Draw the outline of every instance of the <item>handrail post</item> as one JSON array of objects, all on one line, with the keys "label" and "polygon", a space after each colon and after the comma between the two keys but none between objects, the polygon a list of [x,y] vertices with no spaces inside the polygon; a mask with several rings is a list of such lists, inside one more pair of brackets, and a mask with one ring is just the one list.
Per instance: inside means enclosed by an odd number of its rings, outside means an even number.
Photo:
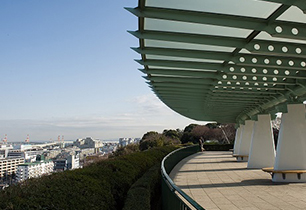
[{"label": "handrail post", "polygon": [[[204,208],[202,207],[190,197],[174,184],[174,183],[169,176],[169,174],[176,164],[186,157],[191,155],[200,151],[199,146],[197,145],[192,145],[192,146],[181,148],[174,151],[167,155],[162,161],[161,167],[162,181],[162,198],[163,210],[191,210],[190,206],[194,207],[197,210],[204,210]],[[185,199],[183,201],[178,195],[178,194]]]}]

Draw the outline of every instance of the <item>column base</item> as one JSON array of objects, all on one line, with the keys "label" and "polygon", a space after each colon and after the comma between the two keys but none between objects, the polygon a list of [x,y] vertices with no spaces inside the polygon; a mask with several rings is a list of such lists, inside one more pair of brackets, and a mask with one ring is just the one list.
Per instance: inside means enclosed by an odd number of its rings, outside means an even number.
[{"label": "column base", "polygon": [[272,181],[275,182],[294,183],[305,183],[306,181],[306,170],[274,170],[273,166],[269,168],[263,168],[262,170],[271,174],[272,178]]},{"label": "column base", "polygon": [[248,155],[239,155],[235,154],[232,156],[237,158],[235,159],[239,162],[248,162]]}]

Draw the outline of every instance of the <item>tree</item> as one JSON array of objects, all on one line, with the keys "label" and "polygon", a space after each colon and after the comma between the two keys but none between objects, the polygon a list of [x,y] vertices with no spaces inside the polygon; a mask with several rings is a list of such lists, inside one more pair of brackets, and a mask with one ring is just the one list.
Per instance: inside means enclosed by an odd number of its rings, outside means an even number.
[{"label": "tree", "polygon": [[218,127],[222,124],[218,123],[209,123],[204,126],[206,126],[211,129],[220,128]]},{"label": "tree", "polygon": [[168,145],[180,144],[180,134],[176,131],[178,130],[164,130],[163,134],[159,134],[158,132],[152,131],[146,133],[142,138],[139,144],[139,148],[141,151],[149,149],[154,147],[158,147]]},{"label": "tree", "polygon": [[139,148],[139,144],[134,143],[132,144],[128,144],[127,146],[118,148],[111,156],[112,157],[127,155],[135,152],[139,152],[140,151]]},{"label": "tree", "polygon": [[150,131],[146,133],[145,133],[142,138],[141,140],[144,140],[158,134],[158,132],[154,131]]},{"label": "tree", "polygon": [[205,125],[189,124],[184,130],[184,131],[183,135],[181,139],[182,143],[192,142],[194,143],[198,143],[198,140],[201,138],[205,140],[217,140],[220,142],[229,143],[233,142],[235,138],[236,130],[234,124],[227,124],[213,123],[209,123]]},{"label": "tree", "polygon": [[275,147],[276,149],[277,147],[278,140],[279,130],[277,128],[274,127],[272,128],[274,141]]},{"label": "tree", "polygon": [[280,115],[276,117],[275,120],[272,120],[272,124],[273,134],[275,144],[275,148],[277,148],[278,138],[280,128],[281,122],[281,117]]},{"label": "tree", "polygon": [[197,140],[201,138],[205,140],[210,139],[211,139],[212,133],[210,128],[204,125],[198,125],[195,127],[194,128],[191,133],[196,140],[197,138]]},{"label": "tree", "polygon": [[170,129],[171,130],[165,130],[163,131],[163,135],[169,138],[174,139],[180,139],[182,135],[182,132],[178,129],[174,130]]},{"label": "tree", "polygon": [[199,125],[197,124],[188,124],[190,125],[186,126],[184,130],[181,138],[181,142],[184,144],[188,142],[190,142],[197,143],[198,141],[198,139],[195,139],[191,132],[192,132],[193,129],[197,126]]},{"label": "tree", "polygon": [[139,144],[139,148],[141,151],[146,150],[150,148],[163,146],[165,141],[165,136],[154,131],[150,131],[145,134],[144,135],[141,140]]},{"label": "tree", "polygon": [[227,143],[229,143],[233,144],[235,140],[236,132],[235,124],[234,123],[231,123],[227,124],[222,124],[220,125],[220,129],[222,129],[223,134],[226,139]]},{"label": "tree", "polygon": [[199,125],[197,124],[188,124],[190,125],[186,126],[183,132],[185,133],[189,133],[197,126]]}]

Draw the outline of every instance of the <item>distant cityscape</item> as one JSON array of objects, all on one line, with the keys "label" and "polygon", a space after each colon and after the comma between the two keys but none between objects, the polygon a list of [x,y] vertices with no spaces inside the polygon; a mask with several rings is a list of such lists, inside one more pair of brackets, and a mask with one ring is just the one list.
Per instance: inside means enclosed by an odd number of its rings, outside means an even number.
[{"label": "distant cityscape", "polygon": [[0,190],[12,184],[19,183],[31,178],[35,178],[67,170],[72,170],[84,167],[87,163],[87,157],[95,157],[108,158],[108,155],[116,151],[120,147],[124,147],[130,144],[139,143],[140,138],[120,138],[117,140],[104,141],[90,137],[88,137],[81,139],[77,139],[74,141],[69,141],[58,138],[58,141],[51,141],[42,143],[34,142],[29,143],[29,138],[24,142],[7,142],[7,137],[5,137],[2,144],[0,144]]}]

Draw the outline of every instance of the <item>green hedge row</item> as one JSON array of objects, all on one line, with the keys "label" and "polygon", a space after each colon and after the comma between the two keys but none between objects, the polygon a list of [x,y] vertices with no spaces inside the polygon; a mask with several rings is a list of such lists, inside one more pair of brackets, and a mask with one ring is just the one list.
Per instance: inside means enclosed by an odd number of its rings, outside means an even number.
[{"label": "green hedge row", "polygon": [[134,182],[137,180],[150,168],[161,161],[164,156],[175,149],[177,147],[171,146],[149,149],[149,151],[139,152],[102,161],[91,165],[85,168],[71,171],[67,171],[46,176],[36,179],[31,179],[24,182],[22,184],[10,187],[0,192],[0,209],[14,210],[41,209],[49,210],[78,209],[87,209],[94,210],[98,209],[109,210],[122,209],[127,192]]},{"label": "green hedge row", "polygon": [[230,151],[228,150],[233,149],[233,144],[204,144],[203,146],[205,150],[210,151]]},{"label": "green hedge row", "polygon": [[[155,205],[156,205],[156,200],[153,198],[158,194],[160,195],[161,180],[160,167],[160,163],[158,163],[147,171],[143,176],[134,183],[130,189],[127,194],[127,196],[123,210],[148,210],[152,209],[150,204]],[[154,203],[151,202],[153,201]]]}]

